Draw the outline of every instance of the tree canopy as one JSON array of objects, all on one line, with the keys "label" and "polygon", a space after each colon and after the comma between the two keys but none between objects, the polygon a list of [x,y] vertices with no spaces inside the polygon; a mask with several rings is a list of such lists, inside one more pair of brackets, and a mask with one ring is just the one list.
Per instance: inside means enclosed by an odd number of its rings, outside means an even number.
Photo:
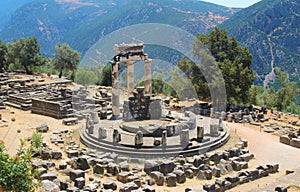
[{"label": "tree canopy", "polygon": [[95,85],[97,82],[97,77],[95,73],[94,72],[94,71],[83,69],[79,69],[76,73],[75,78],[75,82],[84,86],[93,85]]},{"label": "tree canopy", "polygon": [[[227,96],[229,102],[242,103],[247,103],[248,99],[248,93],[251,86],[253,82],[255,77],[255,73],[251,70],[252,56],[248,49],[240,46],[239,42],[233,37],[228,37],[227,31],[224,29],[215,28],[208,34],[201,34],[197,35],[197,39],[194,44],[194,54],[200,58],[203,57],[203,48],[208,49],[210,53],[214,58],[218,65],[221,70],[225,83]],[[198,45],[200,41],[202,45]]]},{"label": "tree canopy", "polygon": [[268,88],[270,89],[265,89],[261,86],[252,86],[249,93],[250,95],[250,102],[257,105],[263,105],[271,109],[275,109],[279,111],[289,112],[294,113],[300,113],[300,108],[296,103],[296,98],[298,94],[299,90],[299,89],[296,82],[290,82],[288,73],[283,72],[280,68],[276,68],[276,73],[277,78],[275,83],[278,84],[276,89],[273,87]]},{"label": "tree canopy", "polygon": [[24,68],[27,74],[32,74],[34,70],[34,68],[43,65],[44,60],[43,57],[40,52],[40,46],[38,42],[36,37],[30,37],[28,38],[22,38],[11,43],[7,45],[7,49],[6,56],[5,56],[7,64],[13,66],[13,68],[18,69]]},{"label": "tree canopy", "polygon": [[64,43],[65,44],[59,44],[55,46],[56,53],[54,58],[53,60],[53,64],[56,70],[57,69],[59,73],[59,78],[61,78],[63,74],[63,71],[70,71],[71,73],[71,78],[73,81],[75,77],[75,73],[77,69],[77,66],[80,60],[80,54],[79,52],[72,49],[69,45]]},{"label": "tree canopy", "polygon": [[0,40],[0,70],[2,70],[2,68],[6,68],[6,61],[5,57],[7,52],[7,48],[5,43],[4,42]]}]

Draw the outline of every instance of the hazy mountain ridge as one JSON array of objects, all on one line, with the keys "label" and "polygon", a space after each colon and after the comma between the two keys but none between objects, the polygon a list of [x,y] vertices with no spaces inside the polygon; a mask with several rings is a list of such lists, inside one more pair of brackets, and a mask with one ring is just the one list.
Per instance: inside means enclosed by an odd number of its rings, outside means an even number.
[{"label": "hazy mountain ridge", "polygon": [[44,1],[35,1],[27,4],[15,12],[6,26],[0,34],[0,38],[7,42],[10,42],[21,37],[36,36],[41,44],[43,53],[50,55],[54,55],[54,46],[59,42],[65,42],[71,45],[75,49],[84,53],[100,38],[116,30],[129,25],[141,23],[161,23],[181,27],[195,34],[207,32],[210,28],[225,21],[239,9],[234,9],[194,0],[184,1],[166,0],[162,1],[156,0],[128,0],[120,1],[88,0],[84,1],[74,0],[46,0]]},{"label": "hazy mountain ridge", "polygon": [[20,0],[16,1],[10,0],[1,0],[0,3],[0,32],[2,29],[9,20],[11,16],[17,9],[21,7],[25,4],[34,0]]},{"label": "hazy mountain ridge", "polygon": [[[271,73],[272,67],[272,63],[274,63],[274,67],[280,67],[281,69],[291,74],[290,79],[300,82],[299,72],[300,60],[300,2],[296,0],[264,0],[248,8],[242,10],[225,22],[220,26],[227,29],[230,35],[236,36],[243,46],[247,46],[250,50],[254,57],[253,64],[252,63],[253,68],[259,75],[258,82],[262,83],[267,74]],[[267,77],[272,79],[272,75],[268,75]]]}]

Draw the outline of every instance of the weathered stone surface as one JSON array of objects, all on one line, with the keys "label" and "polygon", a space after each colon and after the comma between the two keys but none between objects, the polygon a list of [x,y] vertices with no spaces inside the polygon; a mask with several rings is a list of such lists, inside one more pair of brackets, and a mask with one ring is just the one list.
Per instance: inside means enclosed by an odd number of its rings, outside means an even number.
[{"label": "weathered stone surface", "polygon": [[152,177],[155,181],[155,182],[158,186],[162,186],[164,183],[164,176],[161,172],[155,171],[150,173],[151,179]]},{"label": "weathered stone surface", "polygon": [[163,162],[162,162],[159,167],[160,172],[161,172],[165,175],[174,171],[175,165],[173,161],[167,160]]},{"label": "weathered stone surface", "polygon": [[117,180],[123,183],[125,183],[129,182],[128,179],[128,178],[130,175],[130,173],[128,172],[120,172],[119,174],[118,172],[117,179]]},{"label": "weathered stone surface", "polygon": [[57,179],[57,174],[54,172],[48,172],[50,173],[46,173],[40,176],[40,179],[43,180],[47,180],[52,181],[56,179]]},{"label": "weathered stone surface", "polygon": [[108,189],[115,190],[117,189],[117,186],[115,182],[111,181],[106,181],[108,182],[104,182],[103,185],[104,189]]},{"label": "weathered stone surface", "polygon": [[70,181],[71,180],[75,182],[76,178],[82,177],[85,178],[85,172],[82,170],[71,170],[69,174]]},{"label": "weathered stone surface", "polygon": [[232,164],[231,164],[234,171],[238,171],[242,170],[242,166],[240,162],[236,161],[233,161]]},{"label": "weathered stone surface", "polygon": [[275,188],[275,191],[278,192],[288,192],[288,189],[284,187],[280,186],[279,186]]},{"label": "weathered stone surface", "polygon": [[150,160],[146,160],[144,163],[144,171],[148,174],[149,174],[154,171],[159,171],[159,166],[157,162]]},{"label": "weathered stone surface", "polygon": [[101,164],[97,164],[93,166],[93,173],[96,174],[94,173],[99,174],[103,175],[105,170],[105,167],[107,167]]},{"label": "weathered stone surface", "polygon": [[290,145],[297,148],[300,148],[300,139],[296,138],[294,138],[290,140]]},{"label": "weathered stone surface", "polygon": [[47,180],[43,180],[42,183],[43,187],[42,185],[42,190],[46,192],[59,192],[60,190],[59,186],[58,186],[54,183],[51,181]]},{"label": "weathered stone surface", "polygon": [[194,172],[190,169],[186,169],[185,172],[186,177],[190,179],[192,179],[194,176]]},{"label": "weathered stone surface", "polygon": [[230,182],[233,183],[235,183],[239,181],[239,177],[236,175],[230,175],[225,178],[225,179]]},{"label": "weathered stone surface", "polygon": [[228,172],[232,172],[233,170],[232,166],[229,164],[225,164],[225,167]]},{"label": "weathered stone surface", "polygon": [[86,170],[90,169],[90,167],[86,158],[79,158],[75,161],[77,165],[77,169]]},{"label": "weathered stone surface", "polygon": [[221,175],[223,175],[227,173],[226,169],[225,168],[222,164],[218,164],[217,166],[218,170],[219,168],[220,170]]},{"label": "weathered stone surface", "polygon": [[124,161],[119,164],[121,172],[122,171],[129,171],[130,169],[129,165],[127,161]]},{"label": "weathered stone surface", "polygon": [[84,189],[83,188],[85,185],[85,179],[82,177],[78,177],[80,178],[76,178],[75,181],[74,186],[80,189]]},{"label": "weathered stone surface", "polygon": [[203,185],[203,189],[208,192],[214,191],[216,188],[215,184],[211,183],[207,183]]},{"label": "weathered stone surface", "polygon": [[255,157],[253,156],[255,155],[247,153],[240,156],[240,158],[244,161],[248,162]]},{"label": "weathered stone surface", "polygon": [[166,177],[166,183],[168,187],[175,187],[176,185],[177,179],[176,174],[172,173],[168,173]]},{"label": "weathered stone surface", "polygon": [[216,178],[215,184],[216,184],[220,186],[225,186],[226,180],[221,178]]},{"label": "weathered stone surface", "polygon": [[205,170],[204,173],[206,181],[207,180],[211,180],[212,178],[212,171],[210,170]]},{"label": "weathered stone surface", "polygon": [[205,178],[205,174],[203,170],[199,170],[198,174],[197,175],[197,179],[204,180]]},{"label": "weathered stone surface", "polygon": [[89,184],[85,186],[84,185],[83,191],[90,192],[97,192],[98,186],[99,188],[100,183],[91,183]]},{"label": "weathered stone surface", "polygon": [[64,180],[60,180],[60,185],[59,186],[60,190],[66,190],[69,186],[68,182]]},{"label": "weathered stone surface", "polygon": [[213,166],[212,168],[211,166],[212,174],[214,177],[220,177],[221,175],[221,170],[215,166]]},{"label": "weathered stone surface", "polygon": [[279,138],[280,143],[285,143],[283,144],[289,145],[290,144],[290,140],[289,136],[285,135],[280,136],[280,140]]},{"label": "weathered stone surface", "polygon": [[130,192],[139,188],[134,182],[131,182],[127,183],[121,186],[120,191],[121,192]]},{"label": "weathered stone surface", "polygon": [[81,190],[76,187],[69,187],[68,189],[67,187],[67,192],[81,192],[79,191]]},{"label": "weathered stone surface", "polygon": [[107,166],[107,173],[114,175],[117,175],[119,173],[119,169],[117,165],[114,163],[109,163]]},{"label": "weathered stone surface", "polygon": [[69,150],[65,153],[67,153],[68,158],[77,157],[79,156],[79,154],[77,150]]},{"label": "weathered stone surface", "polygon": [[185,172],[184,172],[181,170],[178,170],[174,171],[174,173],[175,174],[177,179],[177,183],[184,183],[186,181],[186,177]]},{"label": "weathered stone surface", "polygon": [[62,158],[62,152],[61,151],[53,150],[52,151],[51,156],[52,158],[57,160]]},{"label": "weathered stone surface", "polygon": [[155,181],[151,178],[147,177],[149,178],[146,178],[146,181],[147,185],[151,186],[155,184]]},{"label": "weathered stone surface", "polygon": [[67,167],[67,163],[63,162],[64,163],[59,164],[59,169],[62,170],[66,169]]},{"label": "weathered stone surface", "polygon": [[51,159],[51,156],[52,150],[47,148],[43,148],[42,152],[41,153],[41,157],[43,160],[47,160]]},{"label": "weathered stone surface", "polygon": [[142,185],[142,191],[145,192],[155,192],[156,190],[151,188],[150,186],[146,185]]},{"label": "weathered stone surface", "polygon": [[40,125],[36,127],[36,131],[41,132],[47,132],[49,130],[49,126],[47,124],[43,124],[41,125]]}]

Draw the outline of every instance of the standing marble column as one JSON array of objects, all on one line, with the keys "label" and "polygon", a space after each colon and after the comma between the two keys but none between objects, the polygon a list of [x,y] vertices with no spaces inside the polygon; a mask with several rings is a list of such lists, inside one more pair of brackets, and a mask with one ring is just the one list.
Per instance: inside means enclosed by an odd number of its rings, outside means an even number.
[{"label": "standing marble column", "polygon": [[202,141],[204,137],[204,127],[198,126],[197,127],[197,139],[198,141]]},{"label": "standing marble column", "polygon": [[148,59],[144,60],[144,70],[145,86],[144,84],[145,89],[145,91],[144,89],[145,94],[150,94],[151,96],[152,92],[152,82],[151,67],[151,63],[152,59]]},{"label": "standing marble column", "polygon": [[166,147],[167,143],[167,132],[165,129],[162,133],[161,143],[163,147]]},{"label": "standing marble column", "polygon": [[132,61],[127,61],[127,83],[128,95],[132,95],[134,88],[134,62]]},{"label": "standing marble column", "polygon": [[112,108],[113,116],[118,117],[120,116],[120,109],[119,92],[119,88],[118,71],[118,62],[113,62],[111,63],[112,65]]},{"label": "standing marble column", "polygon": [[182,146],[186,147],[188,145],[189,141],[189,129],[185,129],[181,131],[180,136],[180,142]]}]

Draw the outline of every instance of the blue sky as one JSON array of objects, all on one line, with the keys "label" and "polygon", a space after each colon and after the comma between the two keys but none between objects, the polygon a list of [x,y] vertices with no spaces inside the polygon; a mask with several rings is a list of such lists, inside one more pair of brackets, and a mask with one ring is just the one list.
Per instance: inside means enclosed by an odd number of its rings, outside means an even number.
[{"label": "blue sky", "polygon": [[201,0],[204,1],[216,4],[221,5],[228,7],[235,7],[244,8],[254,4],[260,1],[261,0]]}]

